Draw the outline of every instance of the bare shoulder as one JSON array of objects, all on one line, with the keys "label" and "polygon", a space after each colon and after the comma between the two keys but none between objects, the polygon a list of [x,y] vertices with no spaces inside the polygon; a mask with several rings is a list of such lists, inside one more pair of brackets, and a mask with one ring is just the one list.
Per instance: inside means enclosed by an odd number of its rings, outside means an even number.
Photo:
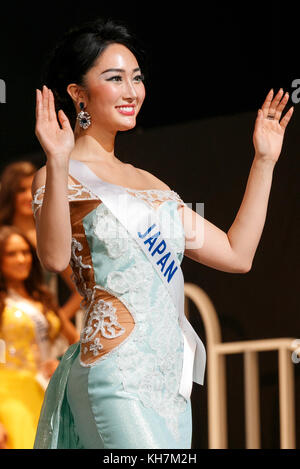
[{"label": "bare shoulder", "polygon": [[171,190],[169,186],[154,175],[151,173],[145,170],[140,168],[136,168],[136,169],[141,175],[143,177],[148,181],[149,187],[159,190]]}]

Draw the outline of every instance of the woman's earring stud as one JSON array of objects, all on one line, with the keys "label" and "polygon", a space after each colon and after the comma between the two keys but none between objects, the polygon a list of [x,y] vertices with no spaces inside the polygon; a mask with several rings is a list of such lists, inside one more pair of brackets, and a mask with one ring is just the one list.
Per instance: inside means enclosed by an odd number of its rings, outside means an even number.
[{"label": "woman's earring stud", "polygon": [[85,111],[84,110],[84,104],[85,103],[81,102],[79,104],[81,110],[80,111],[77,115],[77,119],[81,128],[86,129],[90,126],[91,122],[91,117],[89,113]]}]

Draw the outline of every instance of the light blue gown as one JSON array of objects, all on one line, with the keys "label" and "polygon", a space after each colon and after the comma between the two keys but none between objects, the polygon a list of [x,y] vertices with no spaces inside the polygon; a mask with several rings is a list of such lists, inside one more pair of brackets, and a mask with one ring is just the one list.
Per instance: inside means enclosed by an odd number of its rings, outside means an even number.
[{"label": "light blue gown", "polygon": [[[84,297],[86,314],[80,342],[71,346],[64,355],[48,386],[39,422],[34,448],[157,449],[191,448],[192,433],[191,402],[178,393],[183,363],[183,337],[178,321],[178,313],[161,279],[137,243],[103,203],[88,189],[74,181],[69,186],[69,196],[72,230],[72,251],[71,264],[77,289]],[[132,196],[137,197],[157,211],[161,224],[167,223],[172,229],[171,245],[181,263],[185,247],[185,235],[177,207],[185,204],[174,191],[139,191],[127,189]],[[117,304],[114,299],[122,303],[134,320],[134,329],[123,341],[121,336],[126,334],[126,324],[119,322]],[[42,204],[44,186],[36,192],[33,202],[34,213]],[[107,342],[118,341],[118,345],[105,352],[104,337]],[[111,295],[111,301],[100,299],[103,293]]]}]

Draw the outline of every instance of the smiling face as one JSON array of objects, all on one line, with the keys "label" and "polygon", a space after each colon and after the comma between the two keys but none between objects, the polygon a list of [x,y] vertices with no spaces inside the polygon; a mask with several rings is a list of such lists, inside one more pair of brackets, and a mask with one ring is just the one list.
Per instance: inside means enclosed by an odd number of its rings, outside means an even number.
[{"label": "smiling face", "polygon": [[17,234],[12,234],[5,243],[2,259],[2,273],[6,281],[23,281],[29,276],[32,264],[32,256],[31,252],[30,247],[26,241],[23,237]]},{"label": "smiling face", "polygon": [[99,127],[104,128],[111,132],[124,131],[134,128],[136,124],[136,118],[139,112],[145,97],[145,88],[143,82],[143,76],[135,56],[128,48],[121,44],[110,44],[102,53],[93,66],[85,75],[85,90],[79,87],[75,88],[71,85],[68,86],[68,90],[76,103],[77,113],[79,110],[79,103],[84,101],[86,111],[91,115],[91,125],[85,133],[89,133]]}]

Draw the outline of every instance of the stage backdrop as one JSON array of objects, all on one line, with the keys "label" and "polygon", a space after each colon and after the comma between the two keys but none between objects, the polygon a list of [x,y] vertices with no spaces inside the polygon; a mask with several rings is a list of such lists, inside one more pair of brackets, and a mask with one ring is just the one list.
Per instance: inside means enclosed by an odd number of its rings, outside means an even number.
[{"label": "stage backdrop", "polygon": [[[251,271],[246,274],[233,274],[217,271],[184,257],[182,265],[185,281],[195,283],[204,289],[214,303],[222,329],[223,342],[280,337],[300,338],[299,302],[300,228],[300,199],[299,194],[300,154],[300,117],[297,107],[288,128],[281,156],[275,168],[265,227],[256,253]],[[186,201],[191,203],[204,202],[204,217],[227,233],[233,221],[241,203],[254,154],[252,135],[256,114],[244,113],[169,126],[152,128],[145,130],[139,127],[127,133],[120,133],[117,138],[116,153],[121,160],[150,171],[166,183]],[[259,353],[261,393],[262,448],[279,448],[279,422],[277,358],[276,352]],[[234,355],[226,358],[227,368],[227,377],[229,448],[245,448],[243,370],[242,355]],[[193,407],[193,448],[207,448],[207,390],[205,386],[194,385],[192,397]],[[296,388],[296,407],[297,447],[300,448],[300,412],[299,405],[300,363],[294,365]],[[46,161],[36,145],[37,153],[10,155],[8,160],[30,158],[40,167]],[[191,321],[205,343],[204,328],[194,307],[191,313]],[[2,167],[8,162],[3,154]]]}]

